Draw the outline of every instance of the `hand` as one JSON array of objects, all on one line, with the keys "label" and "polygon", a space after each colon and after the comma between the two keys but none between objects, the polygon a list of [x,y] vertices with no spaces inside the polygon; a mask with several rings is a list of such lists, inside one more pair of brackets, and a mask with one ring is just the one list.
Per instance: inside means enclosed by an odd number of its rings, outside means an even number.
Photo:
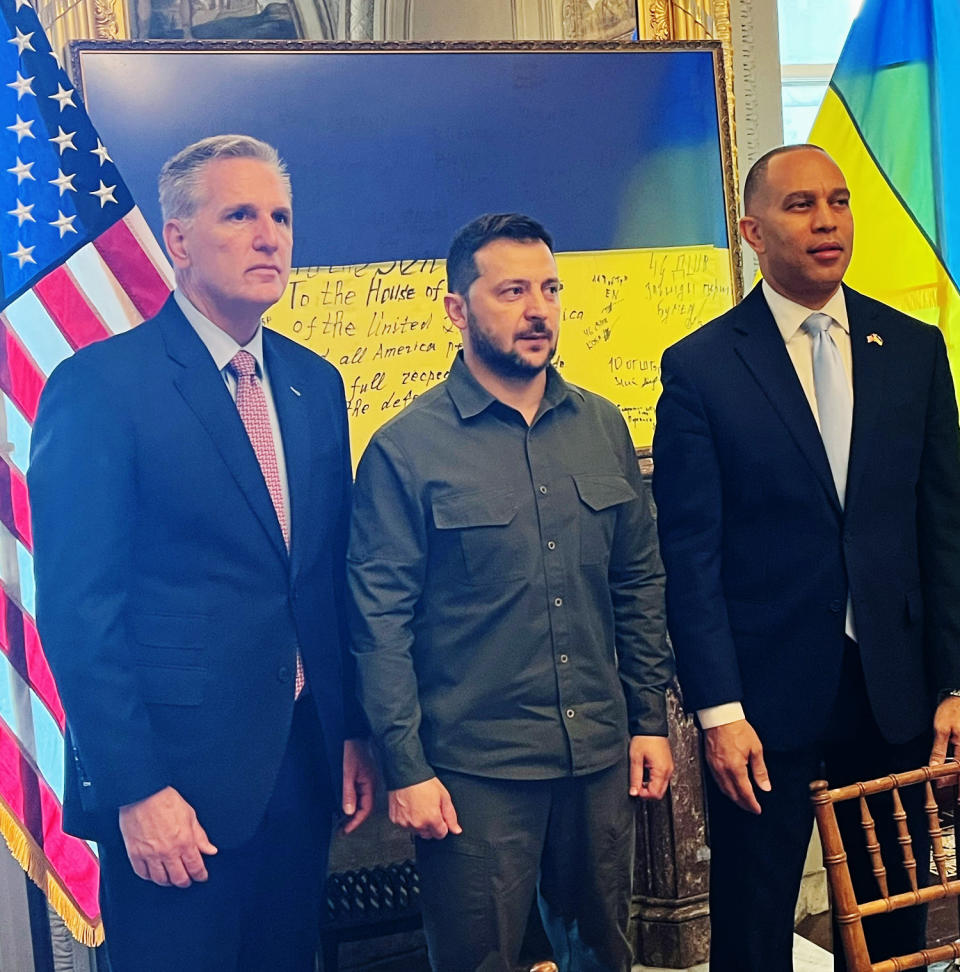
[{"label": "hand", "polygon": [[955,756],[960,748],[960,697],[946,696],[937,707],[934,717],[934,741],[929,761],[930,765],[942,764],[947,759],[948,749],[952,745]]},{"label": "hand", "polygon": [[193,881],[206,882],[208,875],[202,855],[217,854],[217,848],[210,842],[191,805],[173,787],[169,786],[142,800],[119,808],[119,826],[133,870],[141,878],[163,886],[173,885],[186,889]]},{"label": "hand", "polygon": [[394,824],[418,834],[422,839],[443,839],[449,832],[459,836],[462,832],[450,794],[436,776],[420,783],[389,792],[389,817]]},{"label": "hand", "polygon": [[763,750],[758,736],[748,721],[742,719],[737,721],[705,730],[705,753],[710,770],[721,791],[738,806],[742,809],[755,814],[761,814],[761,808],[754,792],[753,785],[766,793],[772,789],[763,757]]},{"label": "hand", "polygon": [[376,771],[366,741],[359,739],[346,739],[343,746],[342,811],[349,819],[343,827],[343,834],[349,834],[356,830],[369,816],[373,809],[376,786]]},{"label": "hand", "polygon": [[630,770],[629,794],[644,799],[661,799],[665,793],[674,769],[674,763],[668,738],[660,736],[635,735],[631,738],[629,746]]}]

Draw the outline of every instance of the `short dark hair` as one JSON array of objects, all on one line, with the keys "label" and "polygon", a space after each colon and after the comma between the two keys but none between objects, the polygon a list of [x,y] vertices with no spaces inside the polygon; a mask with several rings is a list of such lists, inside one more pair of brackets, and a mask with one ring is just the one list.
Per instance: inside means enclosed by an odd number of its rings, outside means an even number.
[{"label": "short dark hair", "polygon": [[800,143],[779,146],[769,151],[755,161],[749,170],[744,184],[743,195],[744,215],[749,214],[752,203],[765,185],[767,169],[771,159],[779,155],[802,150],[814,150],[827,154],[821,146],[809,143]]},{"label": "short dark hair", "polygon": [[543,241],[553,253],[553,238],[542,225],[530,217],[515,213],[483,214],[461,228],[454,237],[449,250],[446,263],[448,292],[466,296],[471,285],[480,275],[474,258],[477,251],[494,240],[504,238],[525,242]]}]

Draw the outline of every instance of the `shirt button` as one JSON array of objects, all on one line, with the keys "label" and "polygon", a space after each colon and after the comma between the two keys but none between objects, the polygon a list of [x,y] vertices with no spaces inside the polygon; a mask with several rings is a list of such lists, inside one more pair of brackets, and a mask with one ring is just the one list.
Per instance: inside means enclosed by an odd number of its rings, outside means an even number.
[{"label": "shirt button", "polygon": [[547,493],[547,489],[546,485],[540,485],[539,487],[539,491],[542,495]]},{"label": "shirt button", "polygon": [[566,711],[566,718],[570,719],[574,718],[575,714],[575,710],[572,708],[568,708]]},{"label": "shirt button", "polygon": [[554,550],[556,547],[556,543],[551,540],[547,542],[547,548],[550,550]]},{"label": "shirt button", "polygon": [[566,654],[561,654],[559,657],[559,662],[560,660],[561,664],[566,664],[568,661],[568,655]]},{"label": "shirt button", "polygon": [[564,600],[560,597],[556,597],[554,600],[554,604],[557,608],[558,607],[562,606]]}]

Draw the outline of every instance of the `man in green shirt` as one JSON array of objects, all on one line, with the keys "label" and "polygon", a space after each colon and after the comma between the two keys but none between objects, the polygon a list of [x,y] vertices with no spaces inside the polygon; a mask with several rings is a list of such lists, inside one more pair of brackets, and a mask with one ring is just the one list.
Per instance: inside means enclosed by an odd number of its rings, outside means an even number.
[{"label": "man in green shirt", "polygon": [[358,468],[349,561],[353,638],[364,706],[383,757],[392,821],[416,834],[424,924],[433,967],[444,972],[512,969],[518,957],[528,913],[537,890],[544,924],[561,970],[622,972],[631,966],[627,932],[634,828],[631,797],[661,798],[674,768],[668,742],[664,692],[674,673],[665,639],[662,569],[649,502],[626,425],[612,403],[565,382],[550,365],[557,344],[561,288],[549,233],[528,216],[484,215],[459,231],[448,254],[446,312],[465,340],[446,381],[421,396],[375,434]]}]

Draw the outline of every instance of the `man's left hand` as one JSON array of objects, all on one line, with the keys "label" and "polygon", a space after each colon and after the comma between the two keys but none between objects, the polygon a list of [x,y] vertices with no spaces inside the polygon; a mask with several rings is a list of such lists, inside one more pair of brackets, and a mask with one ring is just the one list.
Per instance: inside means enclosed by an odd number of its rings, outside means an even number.
[{"label": "man's left hand", "polygon": [[674,769],[674,763],[668,738],[661,736],[648,736],[639,735],[631,737],[629,748],[630,768],[629,794],[644,799],[659,799],[664,796]]},{"label": "man's left hand", "polygon": [[366,741],[362,739],[346,739],[343,745],[343,792],[342,811],[349,819],[343,827],[343,834],[349,834],[356,830],[369,816],[373,809],[376,784],[376,773],[373,761]]},{"label": "man's left hand", "polygon": [[937,707],[934,717],[934,740],[930,758],[930,765],[937,765],[945,762],[948,752],[948,748],[952,745],[956,755],[960,749],[960,697],[946,696]]}]

